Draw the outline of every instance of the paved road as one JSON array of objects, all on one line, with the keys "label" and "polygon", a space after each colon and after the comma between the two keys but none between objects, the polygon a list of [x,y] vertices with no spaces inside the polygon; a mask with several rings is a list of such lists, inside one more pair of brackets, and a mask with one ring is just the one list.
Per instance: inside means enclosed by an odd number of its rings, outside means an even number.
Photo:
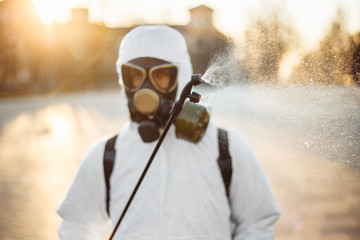
[{"label": "paved road", "polygon": [[[282,211],[282,215],[275,227],[276,233],[275,239],[325,239],[354,240],[360,238],[360,211],[359,129],[359,106],[360,94],[358,89],[320,89],[279,89],[266,87],[251,89],[240,87],[231,92],[221,92],[213,98],[213,118],[222,126],[241,128],[247,135],[266,172]],[[0,100],[0,167],[0,227],[1,239],[7,240],[22,239],[57,239],[56,232],[61,219],[54,212],[63,198],[69,186],[84,153],[96,139],[121,127],[127,118],[127,110],[122,107],[122,100],[117,92],[106,91],[95,93],[71,94],[52,97],[31,97]],[[203,97],[204,101],[212,97],[204,92]]]}]

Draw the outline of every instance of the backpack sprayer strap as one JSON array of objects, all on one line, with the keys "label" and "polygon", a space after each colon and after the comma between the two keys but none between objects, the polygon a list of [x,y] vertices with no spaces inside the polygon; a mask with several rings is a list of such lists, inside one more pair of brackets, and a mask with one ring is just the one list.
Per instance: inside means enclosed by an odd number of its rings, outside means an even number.
[{"label": "backpack sprayer strap", "polygon": [[[218,159],[218,163],[226,190],[226,194],[229,199],[230,192],[229,189],[231,180],[232,170],[231,157],[229,151],[229,144],[227,131],[224,129],[218,128],[219,155]],[[106,142],[105,148],[103,162],[105,182],[106,184],[106,210],[109,216],[110,216],[109,208],[110,204],[110,178],[113,168],[115,160],[115,153],[116,155],[115,146],[116,139],[118,135],[115,135]]]},{"label": "backpack sprayer strap", "polygon": [[115,135],[106,142],[105,149],[103,159],[104,176],[106,185],[106,210],[109,216],[110,216],[109,208],[110,202],[110,178],[113,168],[115,160],[116,151],[115,150],[115,143],[118,135]]},{"label": "backpack sprayer strap", "polygon": [[232,171],[232,166],[231,157],[229,151],[229,143],[228,134],[226,130],[221,128],[218,128],[218,133],[219,151],[218,164],[221,171],[222,176],[226,191],[226,194],[229,200],[230,194],[230,189],[229,191],[230,186]]}]

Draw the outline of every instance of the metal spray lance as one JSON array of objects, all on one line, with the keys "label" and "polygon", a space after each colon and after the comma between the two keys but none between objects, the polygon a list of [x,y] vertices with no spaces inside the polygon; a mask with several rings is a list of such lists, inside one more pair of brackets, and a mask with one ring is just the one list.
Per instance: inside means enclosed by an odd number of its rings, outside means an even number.
[{"label": "metal spray lance", "polygon": [[179,100],[175,102],[171,110],[171,114],[157,143],[138,181],[124,209],[109,239],[112,240],[130,205],[144,178],[151,164],[167,133],[170,127],[183,108],[186,99],[189,98],[190,102],[197,103],[200,101],[201,95],[195,91],[191,92],[193,86],[198,85],[203,82],[201,78],[201,74],[193,74],[190,81],[186,84],[181,93]]}]

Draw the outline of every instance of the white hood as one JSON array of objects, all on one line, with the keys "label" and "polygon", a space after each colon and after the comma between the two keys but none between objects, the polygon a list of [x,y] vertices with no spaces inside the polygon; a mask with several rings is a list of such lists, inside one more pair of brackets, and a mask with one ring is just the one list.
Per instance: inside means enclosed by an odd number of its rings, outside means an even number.
[{"label": "white hood", "polygon": [[121,65],[124,63],[136,58],[143,57],[151,57],[161,59],[170,62],[178,67],[179,70],[178,75],[178,90],[177,95],[179,95],[179,91],[181,91],[185,85],[190,80],[192,72],[192,66],[185,39],[182,34],[173,28],[163,25],[156,25],[152,26],[139,26],[130,31],[123,39],[120,45],[118,59],[116,63],[116,67],[119,77],[119,82],[122,86],[123,82],[121,75]]}]

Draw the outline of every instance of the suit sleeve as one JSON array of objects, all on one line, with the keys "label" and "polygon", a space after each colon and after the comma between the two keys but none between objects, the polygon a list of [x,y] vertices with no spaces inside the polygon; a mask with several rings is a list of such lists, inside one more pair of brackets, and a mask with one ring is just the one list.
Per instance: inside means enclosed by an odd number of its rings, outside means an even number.
[{"label": "suit sleeve", "polygon": [[79,240],[102,239],[103,237],[109,230],[111,222],[106,212],[105,201],[105,186],[102,161],[105,142],[99,142],[92,147],[83,160],[78,170],[74,180],[66,196],[66,197],[57,211],[63,220],[58,231],[61,240]]},{"label": "suit sleeve", "polygon": [[233,173],[230,188],[230,201],[232,213],[232,218],[235,224],[233,239],[236,240],[265,240],[274,238],[273,226],[280,215],[280,211],[278,207],[265,174],[261,166],[244,135],[236,131],[232,130],[229,134],[229,141],[230,153],[232,157]]}]

